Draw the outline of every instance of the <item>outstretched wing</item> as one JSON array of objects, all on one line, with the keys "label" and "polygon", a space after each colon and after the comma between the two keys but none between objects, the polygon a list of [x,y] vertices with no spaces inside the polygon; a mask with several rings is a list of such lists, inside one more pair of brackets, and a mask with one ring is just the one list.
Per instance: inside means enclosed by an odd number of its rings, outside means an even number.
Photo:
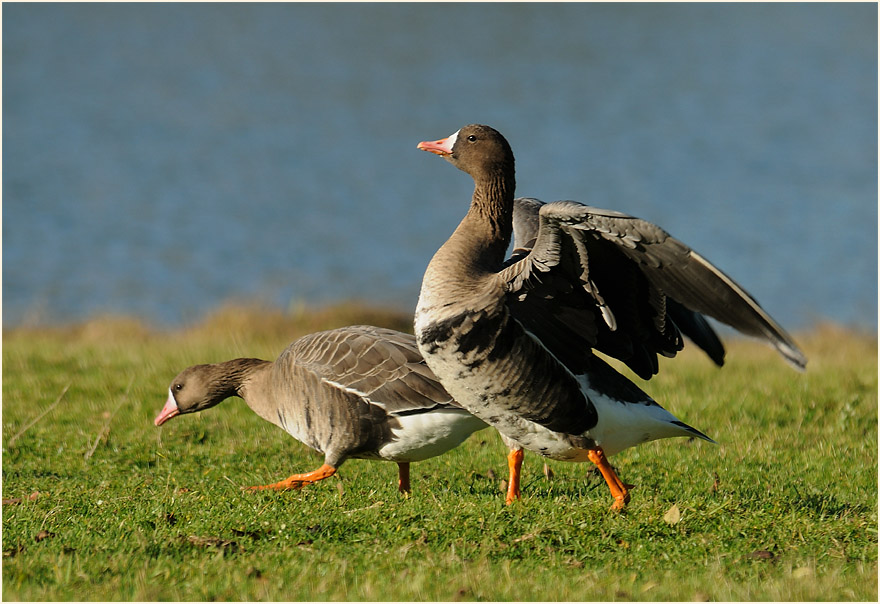
[{"label": "outstretched wing", "polygon": [[[512,313],[539,336],[566,364],[577,366],[579,354],[566,349],[576,340],[623,361],[644,379],[657,372],[657,355],[672,356],[682,347],[679,329],[694,340],[718,363],[723,360],[723,346],[701,314],[708,315],[750,336],[761,338],[775,347],[796,368],[803,369],[807,360],[790,337],[741,286],[690,248],[654,224],[619,212],[595,208],[569,200],[543,204],[535,200],[517,200],[514,220],[517,251],[499,275],[508,286],[508,304]],[[538,208],[537,235],[528,231],[535,228],[534,208]],[[581,347],[579,355],[590,354]]]},{"label": "outstretched wing", "polygon": [[[686,336],[698,346],[719,366],[724,365],[724,346],[715,331],[702,315],[686,308],[674,300],[666,298],[666,310],[669,317],[682,334]],[[533,248],[537,239],[540,222],[539,213],[544,202],[533,197],[517,197],[513,202],[513,253],[507,263],[509,265],[525,257]],[[656,355],[641,351],[641,355],[633,359],[634,370],[646,379],[656,371],[653,367],[656,363]],[[620,344],[622,340],[630,339],[625,335],[619,334],[613,340]],[[645,371],[638,370],[639,366],[649,367],[653,370],[645,375]],[[632,353],[632,346],[628,346],[622,354]],[[591,298],[585,304],[594,305]],[[620,359],[620,357],[612,352],[607,353]]]}]

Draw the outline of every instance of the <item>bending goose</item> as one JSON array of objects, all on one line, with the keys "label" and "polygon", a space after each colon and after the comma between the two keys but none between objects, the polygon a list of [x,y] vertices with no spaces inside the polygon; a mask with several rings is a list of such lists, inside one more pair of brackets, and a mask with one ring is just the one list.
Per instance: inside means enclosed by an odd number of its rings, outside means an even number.
[{"label": "bending goose", "polygon": [[807,361],[788,334],[735,282],[701,256],[657,226],[624,214],[565,200],[540,206],[538,232],[531,249],[504,263],[514,218],[515,169],[512,150],[502,135],[488,126],[468,125],[443,140],[420,142],[418,148],[440,155],[475,179],[475,187],[469,211],[426,268],[415,317],[416,341],[428,365],[458,403],[500,431],[506,440],[550,458],[569,461],[592,461],[602,473],[614,498],[613,509],[623,509],[630,493],[606,460],[608,456],[645,441],[676,436],[694,436],[713,442],[707,436],[677,419],[594,353],[594,349],[624,362],[638,374],[649,377],[657,371],[657,355],[674,356],[684,343],[666,304],[670,299],[693,314],[705,314],[773,345],[789,363],[801,370]]},{"label": "bending goose", "polygon": [[352,326],[304,336],[294,342],[273,362],[251,358],[241,358],[219,363],[189,367],[175,377],[170,386],[167,402],[154,421],[157,427],[175,416],[207,409],[232,396],[240,396],[257,415],[280,427],[301,442],[325,455],[323,466],[311,472],[292,475],[282,481],[249,489],[297,489],[333,475],[347,458],[379,459],[397,462],[399,469],[398,487],[401,492],[409,492],[409,464],[445,453],[462,443],[471,434],[488,426],[455,403],[425,364],[411,335],[372,326]]}]

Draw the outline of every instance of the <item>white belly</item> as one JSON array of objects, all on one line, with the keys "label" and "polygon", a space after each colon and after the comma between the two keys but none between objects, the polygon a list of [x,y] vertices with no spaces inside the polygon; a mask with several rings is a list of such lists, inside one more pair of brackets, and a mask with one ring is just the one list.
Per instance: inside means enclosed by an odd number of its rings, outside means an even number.
[{"label": "white belly", "polygon": [[378,450],[379,458],[399,462],[419,461],[442,454],[458,446],[474,432],[489,427],[483,421],[462,410],[446,409],[431,412],[397,416],[395,418],[400,424],[400,428],[391,428],[395,438]]}]

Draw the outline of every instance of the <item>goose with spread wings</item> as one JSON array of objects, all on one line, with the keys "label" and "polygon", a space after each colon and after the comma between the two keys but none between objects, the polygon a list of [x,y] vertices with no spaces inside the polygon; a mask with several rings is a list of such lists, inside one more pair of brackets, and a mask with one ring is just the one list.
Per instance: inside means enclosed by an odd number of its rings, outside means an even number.
[{"label": "goose with spread wings", "polygon": [[673,357],[683,346],[682,329],[718,362],[723,359],[723,350],[712,344],[704,314],[769,343],[793,366],[803,370],[807,360],[792,339],[745,290],[706,259],[656,225],[622,213],[564,200],[540,205],[535,240],[504,262],[514,225],[515,172],[513,151],[502,135],[488,126],[468,125],[444,139],[419,143],[418,148],[440,155],[474,178],[475,186],[469,210],[452,235],[436,253],[425,271],[415,317],[417,343],[428,365],[455,401],[498,430],[507,442],[557,460],[594,462],[608,483],[616,509],[624,508],[630,497],[628,490],[606,458],[633,445],[659,438],[689,436],[712,440],[673,416],[596,354],[600,352],[622,361],[638,375],[648,379],[658,371],[658,355]]}]

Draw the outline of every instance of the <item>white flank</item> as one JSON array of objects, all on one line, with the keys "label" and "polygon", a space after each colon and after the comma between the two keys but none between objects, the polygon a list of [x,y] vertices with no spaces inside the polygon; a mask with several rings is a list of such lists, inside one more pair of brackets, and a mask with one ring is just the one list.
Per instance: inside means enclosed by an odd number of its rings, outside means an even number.
[{"label": "white flank", "polygon": [[607,457],[611,456],[630,447],[656,439],[680,436],[694,436],[694,434],[674,422],[679,420],[656,403],[638,402],[624,402],[618,401],[590,389],[585,376],[580,376],[581,382],[586,385],[585,391],[596,408],[598,415],[598,423],[585,434],[601,446]]},{"label": "white flank", "polygon": [[394,461],[419,461],[442,454],[458,446],[474,432],[489,427],[484,422],[462,410],[454,409],[439,409],[428,412],[394,416],[401,428],[391,429],[395,439],[379,449],[378,453],[381,458]]}]

